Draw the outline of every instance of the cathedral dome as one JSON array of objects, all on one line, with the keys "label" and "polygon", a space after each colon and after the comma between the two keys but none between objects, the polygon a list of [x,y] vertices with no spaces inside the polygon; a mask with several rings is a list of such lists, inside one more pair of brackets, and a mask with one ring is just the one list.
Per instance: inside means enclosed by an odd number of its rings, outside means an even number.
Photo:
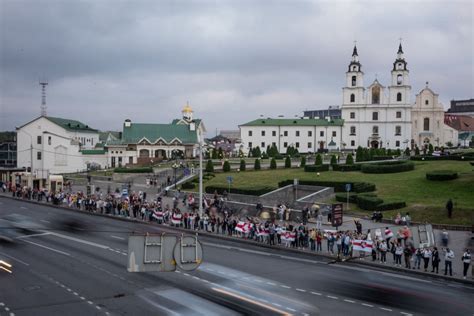
[{"label": "cathedral dome", "polygon": [[192,113],[193,111],[191,107],[190,108],[189,104],[185,104],[187,105],[183,108],[182,112],[185,113]]}]

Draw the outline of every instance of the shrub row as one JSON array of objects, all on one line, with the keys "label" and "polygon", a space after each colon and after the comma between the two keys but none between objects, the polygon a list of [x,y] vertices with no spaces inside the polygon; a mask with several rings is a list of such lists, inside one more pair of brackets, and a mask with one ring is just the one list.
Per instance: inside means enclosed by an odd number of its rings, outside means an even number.
[{"label": "shrub row", "polygon": [[307,172],[318,172],[329,171],[329,165],[307,165],[304,167],[304,171]]},{"label": "shrub row", "polygon": [[361,195],[357,196],[357,205],[362,209],[372,211],[378,209],[376,208],[384,202],[381,198],[370,196],[364,195]]},{"label": "shrub row", "polygon": [[394,159],[393,156],[374,156],[373,155],[372,160],[389,160]]},{"label": "shrub row", "polygon": [[377,206],[377,210],[381,211],[392,210],[398,209],[406,207],[406,203],[403,201],[394,201],[390,202],[385,202]]},{"label": "shrub row", "polygon": [[410,158],[411,160],[420,161],[424,160],[425,161],[436,161],[445,160],[466,161],[474,161],[474,156],[470,153],[468,153],[464,155],[456,155],[438,156],[424,155],[418,156],[414,156]]},{"label": "shrub row", "polygon": [[[305,180],[300,180],[299,183],[301,185],[320,186],[329,187],[333,187],[336,192],[345,192],[345,188],[346,184],[351,184],[352,188],[351,191],[359,193],[366,192],[372,192],[376,190],[376,185],[372,183],[360,182],[351,182],[329,181]],[[278,183],[278,187],[283,187],[292,184],[294,180],[290,179],[289,180],[285,180]]]},{"label": "shrub row", "polygon": [[196,184],[193,182],[186,182],[181,185],[181,189],[183,189],[187,190],[196,188]]},{"label": "shrub row", "polygon": [[[264,186],[265,187],[251,188],[244,189],[242,188],[232,188],[231,186],[231,193],[238,194],[250,195],[255,196],[259,196],[261,195],[269,192],[274,190],[276,189],[272,187],[268,187]],[[213,194],[216,190],[218,194],[223,194],[224,191],[228,191],[229,190],[228,186],[208,186],[204,189],[206,193]]]},{"label": "shrub row", "polygon": [[348,164],[344,164],[342,165],[334,165],[332,166],[334,171],[340,171],[344,172],[353,171],[360,171],[361,169],[361,164],[351,164],[353,165]]},{"label": "shrub row", "polygon": [[458,173],[448,170],[440,170],[438,171],[434,171],[426,173],[426,176],[427,180],[438,181],[444,181],[456,179],[458,177]]},{"label": "shrub row", "polygon": [[149,167],[135,168],[128,168],[118,167],[120,168],[115,168],[114,171],[116,173],[153,173],[153,168]]},{"label": "shrub row", "polygon": [[364,173],[379,174],[386,173],[394,173],[410,171],[414,170],[415,166],[413,162],[409,161],[391,161],[387,162],[367,164],[363,164],[360,170]]}]

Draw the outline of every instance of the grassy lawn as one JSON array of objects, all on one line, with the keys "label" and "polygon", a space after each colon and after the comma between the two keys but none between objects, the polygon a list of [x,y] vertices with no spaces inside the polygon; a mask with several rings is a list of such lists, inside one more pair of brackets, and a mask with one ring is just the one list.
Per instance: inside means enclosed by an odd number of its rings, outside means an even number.
[{"label": "grassy lawn", "polygon": [[[321,172],[319,177],[314,173],[304,172],[301,168],[253,171],[222,173],[216,173],[216,177],[206,182],[205,185],[227,185],[226,178],[229,174],[233,176],[233,188],[243,188],[269,186],[277,188],[277,183],[282,180],[295,178],[305,180],[358,181],[375,183],[377,187],[377,193],[384,201],[397,200],[405,200],[408,206],[400,211],[404,212],[409,211],[414,221],[425,221],[433,223],[439,223],[471,225],[474,212],[474,173],[473,168],[468,162],[450,161],[441,161],[431,162],[415,162],[416,166],[415,171],[389,174],[366,174],[359,172]],[[433,170],[452,170],[459,173],[459,179],[448,181],[428,181],[425,176],[426,172]],[[445,205],[449,198],[453,198],[454,206],[453,218],[449,221],[446,216]],[[393,216],[399,211],[388,211],[384,213],[386,217]],[[368,213],[357,209],[356,205],[351,205],[351,210]]]}]

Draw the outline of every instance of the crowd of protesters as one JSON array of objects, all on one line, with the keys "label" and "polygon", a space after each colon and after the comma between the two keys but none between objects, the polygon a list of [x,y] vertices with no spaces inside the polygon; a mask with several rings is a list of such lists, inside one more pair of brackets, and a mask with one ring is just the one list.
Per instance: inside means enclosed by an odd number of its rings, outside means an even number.
[{"label": "crowd of protesters", "polygon": [[[203,214],[199,213],[198,201],[193,194],[184,194],[176,190],[172,199],[173,205],[165,204],[161,195],[147,199],[147,192],[134,192],[125,196],[118,192],[104,194],[100,192],[88,195],[83,192],[62,191],[55,192],[11,186],[7,186],[8,191],[15,197],[46,202],[87,211],[139,219],[144,221],[177,226],[196,231],[202,231],[254,240],[258,242],[311,251],[332,255],[339,259],[354,259],[369,260],[386,265],[389,260],[395,266],[435,273],[439,273],[440,262],[444,261],[444,275],[453,275],[452,263],[455,258],[454,251],[447,247],[449,234],[443,231],[441,252],[437,247],[415,248],[409,226],[409,217],[408,213],[397,223],[405,226],[395,226],[395,233],[387,226],[383,232],[379,229],[363,232],[359,219],[354,221],[355,229],[342,231],[322,229],[323,218],[321,213],[315,212],[316,226],[312,227],[306,223],[311,212],[308,207],[303,210],[301,223],[291,224],[288,220],[290,211],[283,203],[275,207],[271,218],[263,220],[258,217],[252,217],[234,213],[225,207],[225,197],[217,194],[206,196],[203,202]],[[463,276],[465,279],[471,263],[471,254],[467,248],[461,258],[463,265]],[[363,241],[370,246],[363,251],[354,249],[354,241]],[[257,204],[257,210],[263,210],[263,206]],[[376,214],[373,219],[378,221],[380,215]]]}]

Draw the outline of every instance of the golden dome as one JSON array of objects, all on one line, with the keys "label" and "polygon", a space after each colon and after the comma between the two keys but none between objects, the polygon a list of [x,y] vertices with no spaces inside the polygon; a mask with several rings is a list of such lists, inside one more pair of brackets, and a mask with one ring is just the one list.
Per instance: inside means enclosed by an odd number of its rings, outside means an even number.
[{"label": "golden dome", "polygon": [[193,112],[192,108],[190,107],[188,103],[187,103],[183,110],[181,111],[184,113],[189,113]]}]

